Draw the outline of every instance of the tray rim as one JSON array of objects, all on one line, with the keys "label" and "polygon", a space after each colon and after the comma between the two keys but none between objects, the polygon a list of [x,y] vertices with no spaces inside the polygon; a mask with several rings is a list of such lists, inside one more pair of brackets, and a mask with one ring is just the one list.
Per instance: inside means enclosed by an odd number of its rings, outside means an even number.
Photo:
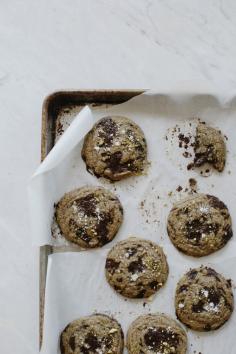
[{"label": "tray rim", "polygon": [[[123,99],[115,103],[115,99],[110,103],[117,104],[123,102],[146,91],[145,89],[110,89],[112,90],[106,89],[84,89],[76,90],[73,89],[69,90],[61,90],[55,91],[45,97],[43,101],[42,108],[42,115],[41,138],[41,162],[44,160],[50,150],[47,152],[47,130],[49,117],[48,113],[49,107],[53,102],[56,99],[61,96],[68,96],[66,97],[75,96],[73,97],[84,96],[80,98],[85,100],[85,97],[90,97],[95,99],[100,95],[109,99],[111,96],[114,98],[118,96],[119,100],[123,95]],[[90,98],[89,102],[83,101],[84,105],[92,102]]]}]

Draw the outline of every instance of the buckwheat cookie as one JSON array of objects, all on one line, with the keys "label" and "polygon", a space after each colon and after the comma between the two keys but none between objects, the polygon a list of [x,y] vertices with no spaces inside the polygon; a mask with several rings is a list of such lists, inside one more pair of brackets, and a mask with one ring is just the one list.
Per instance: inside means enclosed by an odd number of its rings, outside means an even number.
[{"label": "buckwheat cookie", "polygon": [[119,200],[112,192],[100,187],[82,187],[65,194],[56,207],[56,220],[65,238],[72,242],[77,244],[82,247],[87,248],[101,247],[112,240],[115,236],[123,220],[123,210]]},{"label": "buckwheat cookie", "polygon": [[214,128],[213,128],[202,122],[199,122],[196,131],[196,136],[194,145],[194,149],[195,157],[193,162],[194,166],[199,167],[207,163],[211,164],[214,168],[220,172],[222,172],[225,166],[226,156],[226,147],[225,143],[224,138],[220,131]]},{"label": "buckwheat cookie", "polygon": [[93,173],[96,177],[104,177],[113,181],[119,180],[134,175],[140,174],[144,171],[147,164],[147,146],[143,131],[141,129],[136,123],[125,117],[115,116],[105,117],[98,121],[86,136],[84,142],[82,150],[82,157],[86,164],[88,171]]},{"label": "buckwheat cookie", "polygon": [[179,320],[191,329],[199,331],[206,331],[215,330],[221,327],[230,317],[233,311],[234,303],[231,282],[230,280],[226,280],[223,276],[217,273],[214,269],[202,266],[202,267],[196,269],[192,269],[181,278],[177,285],[175,299],[176,315]]},{"label": "buckwheat cookie", "polygon": [[127,336],[127,348],[129,354],[157,354],[155,353],[164,354],[185,354],[187,350],[187,337],[185,332],[177,322],[166,315],[157,313],[158,314],[153,314],[143,315],[139,317],[130,325]]},{"label": "buckwheat cookie", "polygon": [[96,353],[100,354],[122,354],[124,345],[123,332],[121,327],[117,321],[105,315],[97,314],[81,318],[70,323],[62,332],[60,338],[60,346],[61,354],[92,354]]},{"label": "buckwheat cookie", "polygon": [[168,216],[167,227],[168,234],[175,247],[188,255],[198,257],[210,254],[222,248],[229,240],[233,236],[231,218],[227,206],[215,196],[199,194],[179,202],[173,207]]},{"label": "buckwheat cookie", "polygon": [[165,284],[168,276],[168,266],[165,255],[161,247],[150,241],[133,237],[129,238],[116,244],[109,252],[107,256],[105,268],[106,277],[109,284],[119,293],[124,296],[131,298],[145,298],[150,296]]}]

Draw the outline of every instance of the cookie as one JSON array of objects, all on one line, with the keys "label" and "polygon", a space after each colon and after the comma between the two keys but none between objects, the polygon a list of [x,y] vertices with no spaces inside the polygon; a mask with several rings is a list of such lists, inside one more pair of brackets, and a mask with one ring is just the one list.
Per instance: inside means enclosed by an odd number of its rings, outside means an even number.
[{"label": "cookie", "polygon": [[113,181],[120,180],[130,176],[140,174],[144,171],[147,164],[147,146],[144,134],[138,125],[126,117],[114,116],[109,117],[105,117],[98,121],[86,136],[84,142],[82,150],[82,157],[86,164],[88,171],[99,177],[104,177]]},{"label": "cookie", "polygon": [[196,136],[194,146],[194,153],[195,155],[193,164],[197,167],[202,166],[207,163],[212,165],[215,169],[221,172],[224,170],[226,159],[226,147],[225,143],[224,138],[220,131],[207,125],[203,122],[199,122],[196,131]]},{"label": "cookie", "polygon": [[164,354],[185,354],[187,350],[187,336],[185,332],[177,322],[169,317],[163,314],[153,314],[143,315],[139,317],[130,325],[127,336],[127,348],[129,354],[157,354],[155,353]]},{"label": "cookie", "polygon": [[203,267],[191,270],[182,277],[178,283],[175,296],[176,315],[179,320],[191,329],[199,331],[206,331],[215,330],[221,327],[230,317],[233,311],[234,303],[231,282],[230,280],[226,280],[223,276],[217,273],[213,268]]},{"label": "cookie", "polygon": [[117,321],[105,315],[97,314],[81,318],[70,323],[62,332],[60,338],[60,346],[61,354],[92,354],[96,353],[100,354],[122,354],[124,345],[123,332],[121,327]]},{"label": "cookie", "polygon": [[208,255],[222,248],[229,240],[233,236],[231,218],[227,206],[216,197],[209,195],[200,194],[181,201],[175,205],[169,214],[167,224],[167,229],[169,237],[176,248],[188,255],[198,257]]},{"label": "cookie", "polygon": [[65,194],[56,207],[56,220],[62,232],[66,239],[84,248],[89,248],[100,247],[111,241],[115,236],[123,220],[123,209],[119,200],[112,192],[100,187],[82,187]]},{"label": "cookie", "polygon": [[129,238],[116,244],[109,252],[107,256],[105,268],[106,278],[108,282],[117,292],[126,297],[133,298],[145,298],[152,295],[165,284],[168,276],[168,266],[165,255],[161,247],[150,241],[133,237]]}]

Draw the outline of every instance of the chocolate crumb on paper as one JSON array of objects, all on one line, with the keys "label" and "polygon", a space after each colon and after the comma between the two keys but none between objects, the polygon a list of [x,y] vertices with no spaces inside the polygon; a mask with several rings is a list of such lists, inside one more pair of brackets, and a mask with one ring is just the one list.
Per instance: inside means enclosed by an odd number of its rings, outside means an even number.
[{"label": "chocolate crumb on paper", "polygon": [[[169,158],[180,170],[187,167],[187,161],[193,156],[194,136],[195,131],[195,127],[197,123],[196,119],[191,118],[184,121],[180,122],[173,127],[169,128],[167,132],[166,139],[168,147],[166,152]],[[179,154],[178,149],[183,151]]]}]

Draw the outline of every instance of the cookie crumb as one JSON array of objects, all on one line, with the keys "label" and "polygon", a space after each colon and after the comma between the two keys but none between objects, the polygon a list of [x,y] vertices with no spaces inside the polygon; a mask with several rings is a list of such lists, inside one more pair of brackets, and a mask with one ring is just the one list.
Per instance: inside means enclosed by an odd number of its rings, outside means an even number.
[{"label": "cookie crumb", "polygon": [[61,122],[58,122],[57,131],[58,134],[61,135],[65,132],[64,131],[63,126]]},{"label": "cookie crumb", "polygon": [[194,178],[190,178],[189,180],[189,184],[191,192],[192,192],[196,193],[197,191],[197,182]]},{"label": "cookie crumb", "polygon": [[189,170],[193,169],[194,165],[193,163],[189,163],[187,166],[187,170]]},{"label": "cookie crumb", "polygon": [[183,187],[179,185],[176,190],[178,192],[182,191],[183,189]]}]

